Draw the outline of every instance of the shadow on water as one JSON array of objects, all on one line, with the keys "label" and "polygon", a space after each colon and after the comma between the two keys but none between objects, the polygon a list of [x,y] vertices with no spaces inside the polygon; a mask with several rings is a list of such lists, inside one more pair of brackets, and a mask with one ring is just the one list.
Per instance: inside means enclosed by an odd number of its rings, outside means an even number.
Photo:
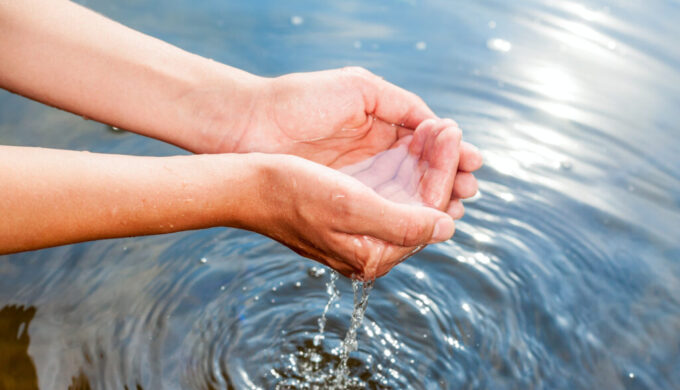
[{"label": "shadow on water", "polygon": [[[30,342],[29,327],[38,309],[32,306],[27,307],[13,305],[9,305],[0,309],[0,390],[29,390],[38,389],[38,380],[34,362],[28,352]],[[90,390],[91,386],[86,376],[82,372],[73,379],[67,390]],[[141,390],[141,386],[136,389]]]},{"label": "shadow on water", "polygon": [[0,309],[0,390],[28,389],[38,389],[37,375],[34,363],[28,352],[30,337],[28,333],[29,326],[36,312],[36,308],[10,305]]}]

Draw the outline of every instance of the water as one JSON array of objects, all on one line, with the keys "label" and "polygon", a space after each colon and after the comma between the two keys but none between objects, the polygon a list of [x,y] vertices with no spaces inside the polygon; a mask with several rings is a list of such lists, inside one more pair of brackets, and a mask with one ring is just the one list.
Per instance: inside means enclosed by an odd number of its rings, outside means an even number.
[{"label": "water", "polygon": [[[280,356],[285,366],[276,368],[272,373],[273,378],[279,379],[275,386],[277,390],[290,389],[323,390],[361,389],[366,388],[367,384],[359,378],[353,377],[348,366],[350,354],[358,349],[358,342],[357,337],[359,328],[362,324],[368,304],[368,297],[375,281],[364,282],[357,280],[352,280],[352,287],[354,296],[353,309],[351,314],[349,327],[343,339],[335,348],[324,345],[327,316],[333,305],[341,296],[336,284],[339,277],[337,272],[331,271],[329,280],[326,284],[326,290],[329,298],[321,316],[318,321],[319,329],[312,342],[307,341],[293,353],[287,356]],[[317,268],[312,268],[309,273],[318,274]],[[324,351],[327,347],[331,351]]]},{"label": "water", "polygon": [[367,307],[369,294],[375,281],[361,282],[357,280],[353,280],[352,285],[354,293],[354,306],[348,331],[339,348],[340,352],[340,363],[335,372],[336,379],[333,388],[338,388],[342,389],[348,387],[347,382],[352,380],[348,364],[350,353],[358,350],[357,332],[362,323]]},{"label": "water", "polygon": [[[680,389],[680,143],[678,136],[680,93],[679,3],[672,1],[508,1],[464,2],[436,1],[232,2],[108,2],[92,0],[87,5],[122,22],[203,55],[264,75],[359,64],[421,95],[439,115],[454,117],[464,131],[464,138],[482,148],[487,165],[479,172],[481,196],[466,204],[467,211],[452,241],[426,248],[375,283],[358,337],[358,350],[348,356],[349,373],[373,388],[412,389],[498,388],[503,389]],[[285,358],[312,347],[327,297],[324,276],[308,272],[313,263],[262,237],[235,230],[213,229],[161,236],[102,241],[0,257],[0,387],[14,379],[28,388],[182,388],[271,389],[285,379]],[[124,132],[109,131],[105,126],[0,91],[0,143],[148,155],[182,154],[178,149]],[[352,284],[342,277],[336,284],[343,297],[328,312],[323,344],[318,348],[320,370],[337,366],[339,359],[333,353],[350,327]],[[5,361],[17,362],[11,374]]]}]

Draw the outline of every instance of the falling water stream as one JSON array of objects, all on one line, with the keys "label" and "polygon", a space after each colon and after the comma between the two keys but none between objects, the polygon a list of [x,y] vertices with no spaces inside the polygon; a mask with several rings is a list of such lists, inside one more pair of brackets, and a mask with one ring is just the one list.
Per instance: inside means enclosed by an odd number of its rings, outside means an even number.
[{"label": "falling water stream", "polygon": [[[328,390],[357,389],[365,388],[366,383],[357,377],[352,377],[348,365],[350,352],[356,351],[358,347],[357,332],[362,323],[367,308],[369,294],[375,281],[364,282],[357,280],[352,281],[354,304],[348,329],[340,344],[332,349],[332,353],[337,359],[337,364],[324,366],[320,364],[324,358],[322,354],[326,321],[326,317],[334,303],[340,299],[340,293],[336,285],[339,275],[336,271],[331,271],[326,287],[328,299],[321,316],[318,320],[319,329],[311,344],[282,360],[289,361],[286,371],[295,372],[295,375],[285,375],[289,377],[276,384],[276,388],[281,390],[285,389]],[[312,272],[318,272],[318,267]],[[296,377],[291,381],[290,377]]]},{"label": "falling water stream", "polygon": [[[118,21],[196,53],[265,76],[359,65],[421,96],[439,116],[456,119],[465,139],[481,149],[486,163],[478,173],[481,195],[470,201],[451,241],[426,247],[370,287],[351,283],[265,237],[234,229],[217,229],[86,243],[0,257],[0,389],[10,379],[29,389],[223,389],[252,390],[329,388],[336,384],[338,370],[346,373],[345,387],[404,390],[455,389],[680,389],[680,109],[680,7],[677,1],[586,0],[460,1],[439,0],[237,1],[144,0],[124,1],[87,0],[86,5]],[[101,125],[0,90],[0,144],[34,146],[156,156],[188,153],[173,146]],[[361,310],[362,291],[370,293],[370,305]],[[356,344],[347,339],[354,328]]]}]

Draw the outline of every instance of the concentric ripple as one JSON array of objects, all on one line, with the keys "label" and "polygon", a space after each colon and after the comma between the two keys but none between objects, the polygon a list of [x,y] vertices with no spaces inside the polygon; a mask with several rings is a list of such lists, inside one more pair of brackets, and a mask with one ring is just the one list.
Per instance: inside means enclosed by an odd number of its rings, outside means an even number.
[{"label": "concentric ripple", "polygon": [[[117,20],[201,54],[264,75],[354,65],[363,66],[421,95],[441,117],[455,117],[468,140],[482,149],[486,166],[479,172],[480,194],[469,202],[452,241],[428,247],[375,282],[362,324],[357,330],[358,350],[348,354],[349,388],[398,389],[680,389],[680,144],[678,134],[680,95],[680,10],[674,1],[554,1],[548,0],[468,2],[432,1],[354,2],[195,2],[176,0],[169,3],[89,1],[87,5]],[[353,290],[348,279],[336,281],[342,297],[329,306],[322,339],[318,324],[327,303],[329,272],[268,239],[243,231],[215,229],[162,236],[103,241],[0,257],[0,361],[10,349],[24,374],[23,383],[43,388],[146,389],[327,389],[340,362],[340,345],[351,324]],[[154,155],[182,153],[174,148],[124,132],[111,132],[102,126],[0,91],[0,143]],[[9,375],[0,364],[0,388]]]}]

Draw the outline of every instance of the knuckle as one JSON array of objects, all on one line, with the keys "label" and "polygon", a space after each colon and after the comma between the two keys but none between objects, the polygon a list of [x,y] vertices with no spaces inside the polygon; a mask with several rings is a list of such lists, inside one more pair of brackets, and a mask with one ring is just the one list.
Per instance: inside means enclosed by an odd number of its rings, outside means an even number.
[{"label": "knuckle", "polygon": [[379,77],[374,74],[370,71],[362,67],[356,66],[350,66],[340,69],[344,74],[347,77],[351,80],[367,83],[365,82],[374,83],[380,79]]},{"label": "knuckle", "polygon": [[427,106],[427,104],[424,100],[423,98],[422,98],[418,95],[410,91],[407,93],[411,95],[413,100],[415,101],[418,106]]},{"label": "knuckle", "polygon": [[427,232],[427,227],[423,224],[419,222],[408,221],[403,224],[402,233],[402,246],[411,246],[416,245],[424,241],[424,237]]},{"label": "knuckle", "polygon": [[370,71],[363,67],[359,66],[348,66],[343,68],[342,69],[342,70],[348,73],[352,73],[360,75],[365,76],[373,75]]},{"label": "knuckle", "polygon": [[353,217],[356,213],[356,209],[357,207],[355,202],[350,201],[347,196],[335,199],[334,204],[335,202],[335,211],[338,217],[343,219],[347,219]]}]

